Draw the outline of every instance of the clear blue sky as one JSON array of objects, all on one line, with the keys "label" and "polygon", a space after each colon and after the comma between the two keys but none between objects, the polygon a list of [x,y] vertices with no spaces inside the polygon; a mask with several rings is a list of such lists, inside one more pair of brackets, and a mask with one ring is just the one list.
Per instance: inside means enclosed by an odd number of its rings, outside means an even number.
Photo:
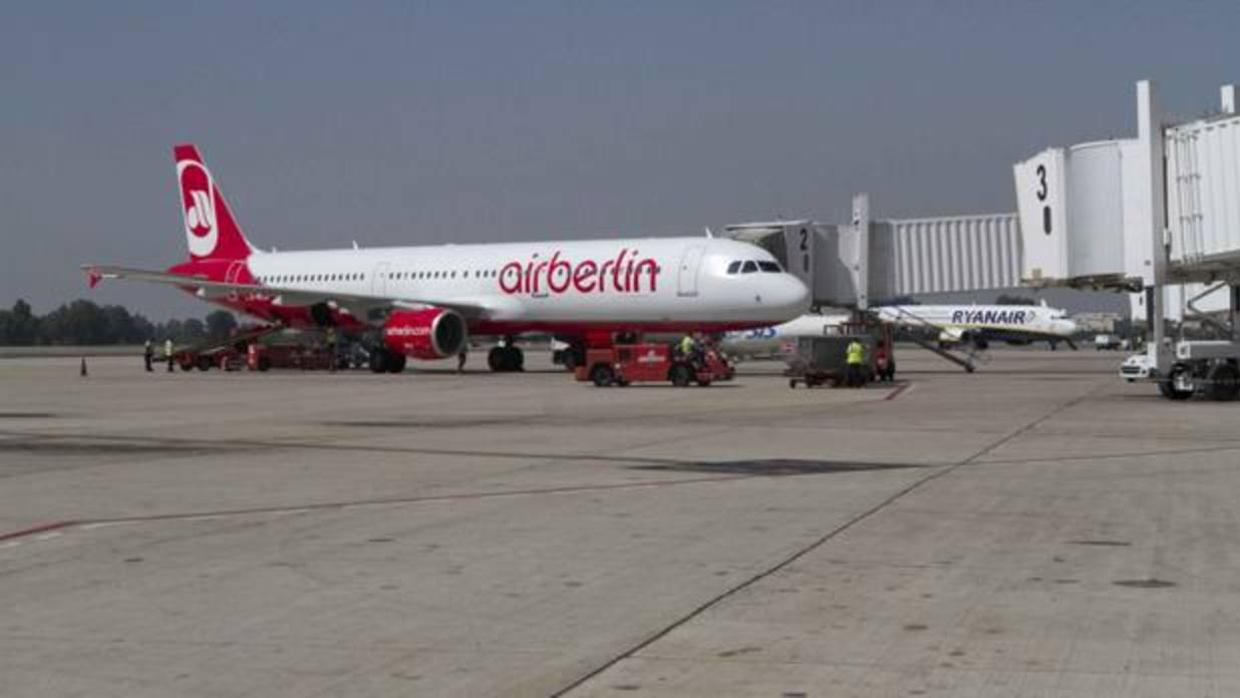
[{"label": "clear blue sky", "polygon": [[1047,146],[1132,134],[1134,80],[1157,79],[1168,110],[1191,117],[1217,105],[1217,85],[1240,80],[1240,2],[719,2],[167,3],[4,3],[0,13],[0,233],[5,244],[0,305],[27,296],[41,312],[77,295],[126,304],[155,317],[204,313],[205,307],[164,288],[109,284],[89,294],[76,267],[87,260],[163,268],[185,256],[169,148],[182,139],[198,142],[248,235],[258,244],[283,248],[524,239],[668,233],[775,215],[842,219],[853,191],[869,191],[878,217],[1014,210],[1011,164]]}]

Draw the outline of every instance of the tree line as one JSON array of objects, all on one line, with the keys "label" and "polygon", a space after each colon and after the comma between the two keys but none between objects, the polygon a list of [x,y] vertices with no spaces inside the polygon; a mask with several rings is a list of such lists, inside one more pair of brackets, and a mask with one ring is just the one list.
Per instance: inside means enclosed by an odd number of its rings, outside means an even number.
[{"label": "tree line", "polygon": [[43,315],[33,314],[30,304],[19,298],[10,310],[0,310],[0,345],[20,346],[43,345],[85,345],[140,344],[149,339],[159,343],[169,338],[178,343],[188,343],[210,339],[225,339],[238,324],[233,314],[224,310],[213,311],[201,319],[172,319],[165,322],[153,322],[138,313],[130,313],[125,307],[117,305],[100,305],[84,299],[74,300]]}]

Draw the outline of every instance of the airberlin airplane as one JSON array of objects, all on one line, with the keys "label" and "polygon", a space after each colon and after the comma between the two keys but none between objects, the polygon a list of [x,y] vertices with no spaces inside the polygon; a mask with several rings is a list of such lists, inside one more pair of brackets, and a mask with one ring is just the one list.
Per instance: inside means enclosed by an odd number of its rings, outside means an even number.
[{"label": "airberlin airplane", "polygon": [[[767,251],[748,243],[708,237],[448,245],[282,252],[257,250],[244,236],[213,177],[193,144],[173,148],[190,259],[162,272],[106,265],[84,265],[92,286],[102,279],[127,279],[173,285],[205,300],[280,325],[295,327],[334,327],[358,336],[377,329],[381,339],[372,346],[371,370],[400,372],[408,357],[437,360],[464,352],[469,335],[509,338],[528,332],[549,333],[577,347],[609,344],[616,332],[721,332],[773,325],[803,313],[808,303],[808,290],[799,280],[784,271]],[[519,370],[524,362],[520,350],[509,341],[491,351],[487,362],[493,371]]]}]

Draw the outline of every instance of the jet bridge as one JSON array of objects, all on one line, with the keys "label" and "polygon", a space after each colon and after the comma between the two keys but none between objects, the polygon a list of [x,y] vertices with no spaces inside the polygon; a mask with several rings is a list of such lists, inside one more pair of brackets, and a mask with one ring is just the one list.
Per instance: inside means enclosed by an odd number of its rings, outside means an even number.
[{"label": "jet bridge", "polygon": [[[872,220],[867,195],[854,196],[851,221],[837,225],[806,220],[745,223],[726,227],[728,235],[764,246],[812,290],[813,304],[862,310],[909,295],[990,290],[1020,286],[1059,286],[1126,291],[1143,294],[1149,322],[1147,354],[1126,360],[1122,373],[1126,379],[1155,379],[1166,396],[1180,398],[1204,391],[1216,397],[1240,397],[1240,173],[1240,127],[1236,86],[1223,86],[1218,112],[1190,122],[1166,125],[1157,104],[1154,84],[1144,81],[1137,84],[1137,137],[1050,148],[1013,167],[1019,212],[913,219]],[[1214,343],[1186,342],[1164,346],[1167,288],[1185,284],[1229,290],[1229,340]]]},{"label": "jet bridge", "polygon": [[[1167,125],[1159,109],[1154,84],[1145,80],[1137,84],[1137,137],[1050,148],[1014,166],[1020,221],[1024,230],[1021,280],[1032,285],[1122,289],[1145,294],[1149,329],[1146,353],[1128,358],[1120,372],[1124,378],[1156,380],[1164,396],[1180,400],[1201,392],[1220,400],[1240,397],[1240,336],[1236,319],[1240,295],[1240,117],[1237,113],[1235,85],[1222,86],[1218,112],[1190,122]],[[1229,288],[1230,318],[1223,341],[1181,341],[1173,345],[1164,342],[1167,286],[1186,284],[1223,284]]]},{"label": "jet bridge", "polygon": [[[875,305],[896,301],[913,295],[1008,288],[1019,285],[1022,249],[1017,214],[980,214],[931,218],[871,220],[868,195],[860,194],[854,197],[850,222],[842,224],[829,224],[806,220],[749,223],[726,226],[728,236],[762,245],[811,289],[814,307],[849,307],[862,314]],[[985,358],[970,347],[960,354],[915,338],[917,344],[970,372]],[[922,320],[922,324],[936,333],[942,329]]]},{"label": "jet bridge", "polygon": [[948,217],[871,220],[867,194],[854,196],[852,221],[842,224],[829,224],[808,220],[747,223],[726,226],[728,236],[762,245],[811,289],[814,306],[864,309],[912,295],[1007,288],[1020,285],[1021,253],[1020,229],[1016,214],[976,214]]}]

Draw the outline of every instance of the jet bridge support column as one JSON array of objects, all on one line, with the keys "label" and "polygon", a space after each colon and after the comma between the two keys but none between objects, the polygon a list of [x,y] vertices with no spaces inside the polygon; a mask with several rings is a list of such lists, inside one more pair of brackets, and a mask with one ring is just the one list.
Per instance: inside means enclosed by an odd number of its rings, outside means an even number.
[{"label": "jet bridge support column", "polygon": [[870,221],[869,199],[867,194],[861,193],[853,197],[850,235],[852,248],[850,252],[849,271],[856,293],[856,308],[861,314],[868,309],[870,285],[869,281]]},{"label": "jet bridge support column", "polygon": [[1138,181],[1136,186],[1144,190],[1139,198],[1145,208],[1132,218],[1133,225],[1147,227],[1134,237],[1150,247],[1151,254],[1142,269],[1128,271],[1138,272],[1147,296],[1148,331],[1147,358],[1156,367],[1160,375],[1166,375],[1170,368],[1172,356],[1164,345],[1166,313],[1164,287],[1167,279],[1166,268],[1167,259],[1165,226],[1166,210],[1164,179],[1164,140],[1157,103],[1155,88],[1151,81],[1145,80],[1137,82],[1138,131],[1136,154],[1138,162]]}]

